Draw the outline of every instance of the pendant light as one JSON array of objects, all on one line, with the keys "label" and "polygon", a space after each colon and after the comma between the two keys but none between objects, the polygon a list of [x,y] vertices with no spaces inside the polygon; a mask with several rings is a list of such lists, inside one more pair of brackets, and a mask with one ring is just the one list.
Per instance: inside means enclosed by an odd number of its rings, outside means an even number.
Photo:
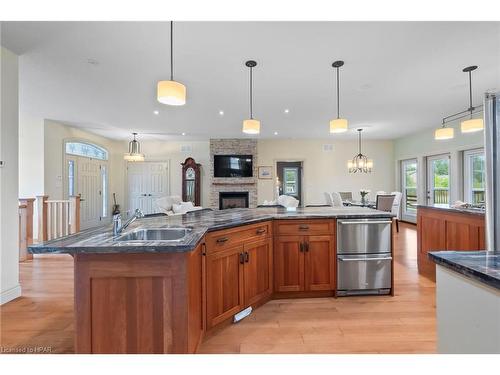
[{"label": "pendant light", "polygon": [[337,118],[330,121],[330,133],[342,133],[348,131],[348,123],[347,119],[340,118],[339,104],[340,100],[339,85],[339,68],[344,65],[344,61],[335,61],[332,65],[336,70],[336,87],[337,109]]},{"label": "pendant light", "polygon": [[134,131],[133,136],[133,140],[129,142],[128,149],[128,153],[124,154],[124,160],[132,162],[144,161],[145,160],[145,156],[141,153],[140,144],[136,139],[137,132],[136,134]]},{"label": "pendant light", "polygon": [[248,134],[260,134],[260,121],[253,118],[253,68],[257,65],[256,61],[250,60],[245,63],[245,64],[250,70],[250,118],[243,121],[243,125],[242,132]]},{"label": "pendant light", "polygon": [[473,119],[473,115],[482,111],[483,104],[476,107],[473,106],[472,93],[472,84],[471,73],[479,67],[475,66],[467,66],[462,71],[469,74],[469,108],[465,110],[443,118],[442,123],[442,127],[435,130],[435,134],[434,138],[437,140],[441,140],[452,139],[454,136],[454,129],[445,126],[449,122],[455,121],[467,117],[468,119],[461,122],[461,133],[469,133],[479,131],[484,129],[484,123],[482,118]]},{"label": "pendant light", "polygon": [[157,100],[161,103],[169,105],[178,106],[184,105],[186,102],[186,87],[181,83],[174,81],[173,76],[173,20],[170,23],[170,80],[159,81],[157,85]]},{"label": "pendant light", "polygon": [[348,169],[349,173],[358,173],[356,172],[365,173],[371,173],[373,166],[373,161],[363,154],[361,150],[361,133],[363,129],[357,129],[358,133],[358,154],[353,157],[353,159],[348,161]]},{"label": "pendant light", "polygon": [[464,72],[468,73],[469,77],[469,106],[468,110],[470,113],[470,119],[466,120],[461,123],[461,133],[469,133],[479,131],[484,129],[483,119],[479,118],[473,119],[473,113],[476,107],[473,107],[472,92],[472,82],[471,75],[472,71],[476,70],[478,66],[470,66],[463,69],[463,73]]}]

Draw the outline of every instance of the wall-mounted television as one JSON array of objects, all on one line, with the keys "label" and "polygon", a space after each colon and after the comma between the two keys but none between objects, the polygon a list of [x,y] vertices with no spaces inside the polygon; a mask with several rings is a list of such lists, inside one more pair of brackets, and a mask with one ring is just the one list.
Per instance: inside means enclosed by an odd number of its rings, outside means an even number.
[{"label": "wall-mounted television", "polygon": [[214,155],[214,177],[253,177],[253,160],[252,155]]}]

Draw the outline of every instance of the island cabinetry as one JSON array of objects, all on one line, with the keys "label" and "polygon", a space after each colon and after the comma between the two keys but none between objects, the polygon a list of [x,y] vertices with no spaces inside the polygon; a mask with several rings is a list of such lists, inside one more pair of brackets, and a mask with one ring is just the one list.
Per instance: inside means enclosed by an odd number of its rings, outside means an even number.
[{"label": "island cabinetry", "polygon": [[[237,313],[249,306],[256,306],[268,300],[272,293],[272,246],[271,227],[269,223],[245,226],[224,231],[209,233],[206,239],[206,263],[205,267],[206,287],[206,326],[207,330],[231,318]],[[217,239],[225,239],[218,243]]]},{"label": "island cabinetry", "polygon": [[485,250],[485,226],[484,215],[463,211],[431,207],[419,206],[417,214],[417,243],[418,251],[417,256],[419,273],[433,280],[436,280],[435,265],[428,257],[428,252],[433,251],[445,251],[443,250],[458,251]]},{"label": "island cabinetry", "polygon": [[[277,221],[276,230],[279,234],[275,239],[274,262],[274,286],[275,292],[300,292],[333,291],[335,287],[335,226],[333,220],[312,220],[307,221],[291,220]],[[308,235],[299,235],[303,233]]]},{"label": "island cabinetry", "polygon": [[76,254],[74,260],[75,268],[76,353],[194,353],[202,335],[202,258],[200,245],[194,251],[183,253],[132,254]]}]

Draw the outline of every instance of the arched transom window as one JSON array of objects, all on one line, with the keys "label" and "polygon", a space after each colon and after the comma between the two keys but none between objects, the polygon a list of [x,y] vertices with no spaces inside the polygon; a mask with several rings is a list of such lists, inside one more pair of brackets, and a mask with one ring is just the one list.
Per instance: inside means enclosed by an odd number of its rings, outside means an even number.
[{"label": "arched transom window", "polygon": [[65,152],[68,154],[87,157],[95,159],[104,160],[108,160],[108,152],[104,149],[96,145],[79,141],[66,141]]}]

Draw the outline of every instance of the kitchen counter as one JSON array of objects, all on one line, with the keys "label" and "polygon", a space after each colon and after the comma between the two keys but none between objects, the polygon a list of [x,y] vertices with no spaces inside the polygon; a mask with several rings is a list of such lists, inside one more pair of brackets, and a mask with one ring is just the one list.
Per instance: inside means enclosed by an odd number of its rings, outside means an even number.
[{"label": "kitchen counter", "polygon": [[456,213],[462,213],[475,215],[484,216],[485,215],[485,211],[484,209],[474,208],[455,208],[448,204],[436,204],[432,205],[417,205],[417,208],[425,208],[443,211],[453,212]]},{"label": "kitchen counter", "polygon": [[135,242],[119,241],[112,234],[112,226],[106,226],[85,230],[78,233],[35,245],[29,246],[29,252],[34,254],[53,253],[85,254],[108,253],[159,253],[192,251],[207,232],[235,227],[275,219],[283,220],[290,219],[318,219],[337,218],[341,219],[358,218],[392,218],[392,213],[359,207],[317,207],[299,208],[295,211],[289,211],[284,208],[273,208],[235,209],[216,211],[202,211],[176,216],[164,216],[138,219],[125,230],[123,234],[142,229],[161,228],[191,228],[187,236],[180,241],[145,241]]},{"label": "kitchen counter", "polygon": [[500,255],[484,251],[459,252],[455,251],[444,251],[440,252],[429,252],[429,258],[438,264],[461,274],[468,278],[478,281],[484,284],[500,290]]}]

